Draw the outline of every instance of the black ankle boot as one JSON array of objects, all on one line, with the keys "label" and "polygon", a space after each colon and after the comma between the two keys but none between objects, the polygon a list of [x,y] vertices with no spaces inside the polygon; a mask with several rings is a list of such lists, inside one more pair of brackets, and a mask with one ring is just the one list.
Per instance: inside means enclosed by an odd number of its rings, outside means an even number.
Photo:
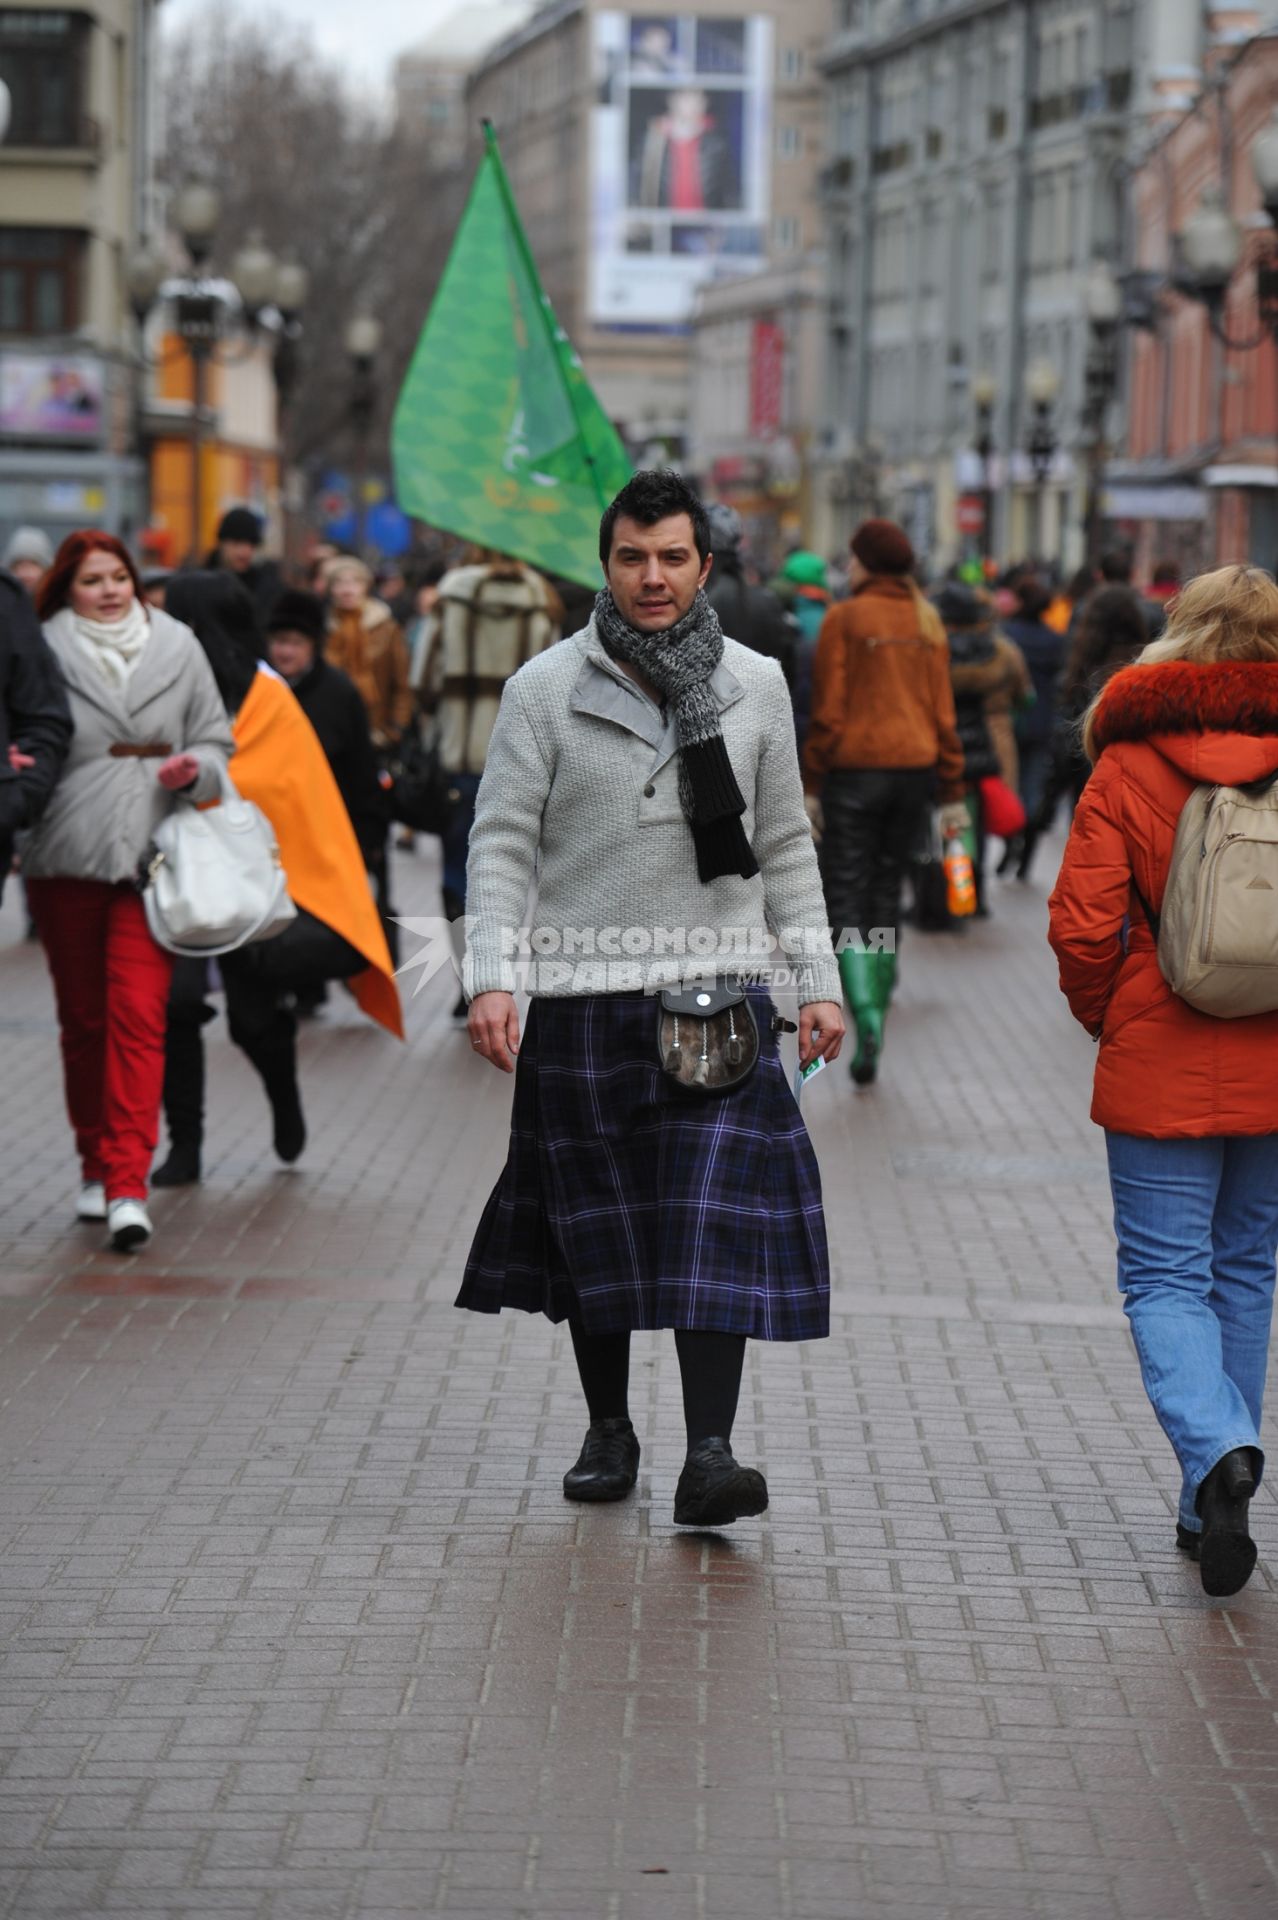
[{"label": "black ankle boot", "polygon": [[295,1070],[274,1072],[266,1079],[266,1089],[272,1110],[274,1150],[281,1161],[290,1165],[299,1158],[306,1144],[307,1135]]},{"label": "black ankle boot", "polygon": [[153,1188],[170,1188],[200,1183],[202,1172],[200,1142],[180,1141],[175,1139],[171,1143],[167,1157],[151,1174],[150,1183]]},{"label": "black ankle boot", "polygon": [[768,1506],[768,1488],[761,1473],[738,1465],[725,1438],[711,1437],[690,1448],[676,1489],[674,1515],[675,1524],[716,1528],[738,1519],[762,1513]]},{"label": "black ankle boot", "polygon": [[564,1476],[563,1489],[566,1499],[582,1502],[608,1502],[623,1499],[636,1484],[640,1453],[640,1445],[629,1418],[612,1418],[590,1424],[578,1461]]},{"label": "black ankle boot", "polygon": [[1257,1551],[1248,1531],[1249,1503],[1256,1487],[1255,1473],[1250,1449],[1238,1448],[1223,1456],[1203,1480],[1198,1492],[1196,1504],[1203,1521],[1198,1554],[1203,1590],[1212,1597],[1226,1597],[1239,1591],[1247,1582],[1255,1566]]}]

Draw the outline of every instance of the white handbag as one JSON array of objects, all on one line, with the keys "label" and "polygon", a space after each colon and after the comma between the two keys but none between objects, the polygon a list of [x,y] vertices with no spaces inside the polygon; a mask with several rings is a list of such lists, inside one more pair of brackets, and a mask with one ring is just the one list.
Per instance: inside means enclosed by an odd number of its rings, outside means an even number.
[{"label": "white handbag", "polygon": [[159,946],[180,957],[215,957],[278,934],[296,917],[272,826],[260,809],[239,794],[223,767],[220,805],[202,808],[182,799],[157,828],[143,865],[143,902],[150,931]]}]

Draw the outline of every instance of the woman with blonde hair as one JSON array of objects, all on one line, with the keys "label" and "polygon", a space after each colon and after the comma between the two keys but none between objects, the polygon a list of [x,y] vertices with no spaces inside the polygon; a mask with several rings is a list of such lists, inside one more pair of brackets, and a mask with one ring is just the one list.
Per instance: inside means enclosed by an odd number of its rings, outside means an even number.
[{"label": "woman with blonde hair", "polygon": [[1278,585],[1260,569],[1233,565],[1198,578],[1180,594],[1163,636],[1109,681],[1084,715],[1083,743],[1094,769],[1079,801],[1051,907],[1050,937],[1071,1011],[1099,1044],[1091,1118],[1105,1129],[1118,1245],[1118,1276],[1147,1394],[1182,1468],[1175,1543],[1198,1561],[1204,1591],[1220,1597],[1244,1586],[1257,1559],[1247,1516],[1264,1465],[1259,1435],[1278,1240],[1278,1011],[1226,1019],[1198,1011],[1173,993],[1158,964],[1155,937],[1179,814],[1197,784],[1246,786],[1278,779]]}]

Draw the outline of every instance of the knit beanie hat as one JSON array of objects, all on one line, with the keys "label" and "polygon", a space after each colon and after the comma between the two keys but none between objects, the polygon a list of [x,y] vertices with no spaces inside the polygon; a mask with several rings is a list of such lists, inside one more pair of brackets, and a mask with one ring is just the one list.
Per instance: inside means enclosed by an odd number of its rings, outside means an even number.
[{"label": "knit beanie hat", "polygon": [[793,552],[787,557],[782,568],[782,577],[797,585],[823,588],[827,586],[828,574],[826,562],[820,555],[812,551],[799,549]]},{"label": "knit beanie hat", "polygon": [[266,620],[267,635],[283,631],[299,632],[313,640],[317,647],[322,646],[325,637],[326,621],[324,605],[318,596],[301,589],[286,588],[280,593],[272,605]]},{"label": "knit beanie hat", "polygon": [[262,522],[259,516],[249,508],[237,507],[229,510],[224,514],[218,526],[216,538],[220,542],[246,542],[256,547],[261,545],[263,540]]},{"label": "knit beanie hat", "polygon": [[904,576],[911,571],[915,563],[914,551],[907,535],[898,524],[883,518],[865,520],[851,539],[851,552],[871,574]]},{"label": "knit beanie hat", "polygon": [[54,555],[52,543],[41,529],[30,526],[23,526],[16,529],[9,541],[4,553],[2,565],[10,569],[15,563],[32,562],[46,569],[52,566]]}]

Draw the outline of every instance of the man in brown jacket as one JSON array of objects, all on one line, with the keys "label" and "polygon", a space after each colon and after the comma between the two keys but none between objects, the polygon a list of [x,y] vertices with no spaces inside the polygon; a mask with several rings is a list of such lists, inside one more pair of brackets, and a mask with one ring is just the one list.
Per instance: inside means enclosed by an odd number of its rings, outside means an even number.
[{"label": "man in brown jacket", "polygon": [[815,832],[821,835],[822,873],[836,942],[846,933],[861,937],[839,953],[840,971],[858,1035],[851,1076],[859,1086],[873,1082],[882,1048],[885,1017],[896,977],[896,945],[903,873],[920,840],[933,797],[943,804],[943,829],[965,826],[962,749],[957,735],[945,629],[910,577],[916,559],[906,533],[892,521],[865,521],[851,540],[851,598],[832,607],[821,627],[813,668],[812,718],[804,755],[804,784]]}]

